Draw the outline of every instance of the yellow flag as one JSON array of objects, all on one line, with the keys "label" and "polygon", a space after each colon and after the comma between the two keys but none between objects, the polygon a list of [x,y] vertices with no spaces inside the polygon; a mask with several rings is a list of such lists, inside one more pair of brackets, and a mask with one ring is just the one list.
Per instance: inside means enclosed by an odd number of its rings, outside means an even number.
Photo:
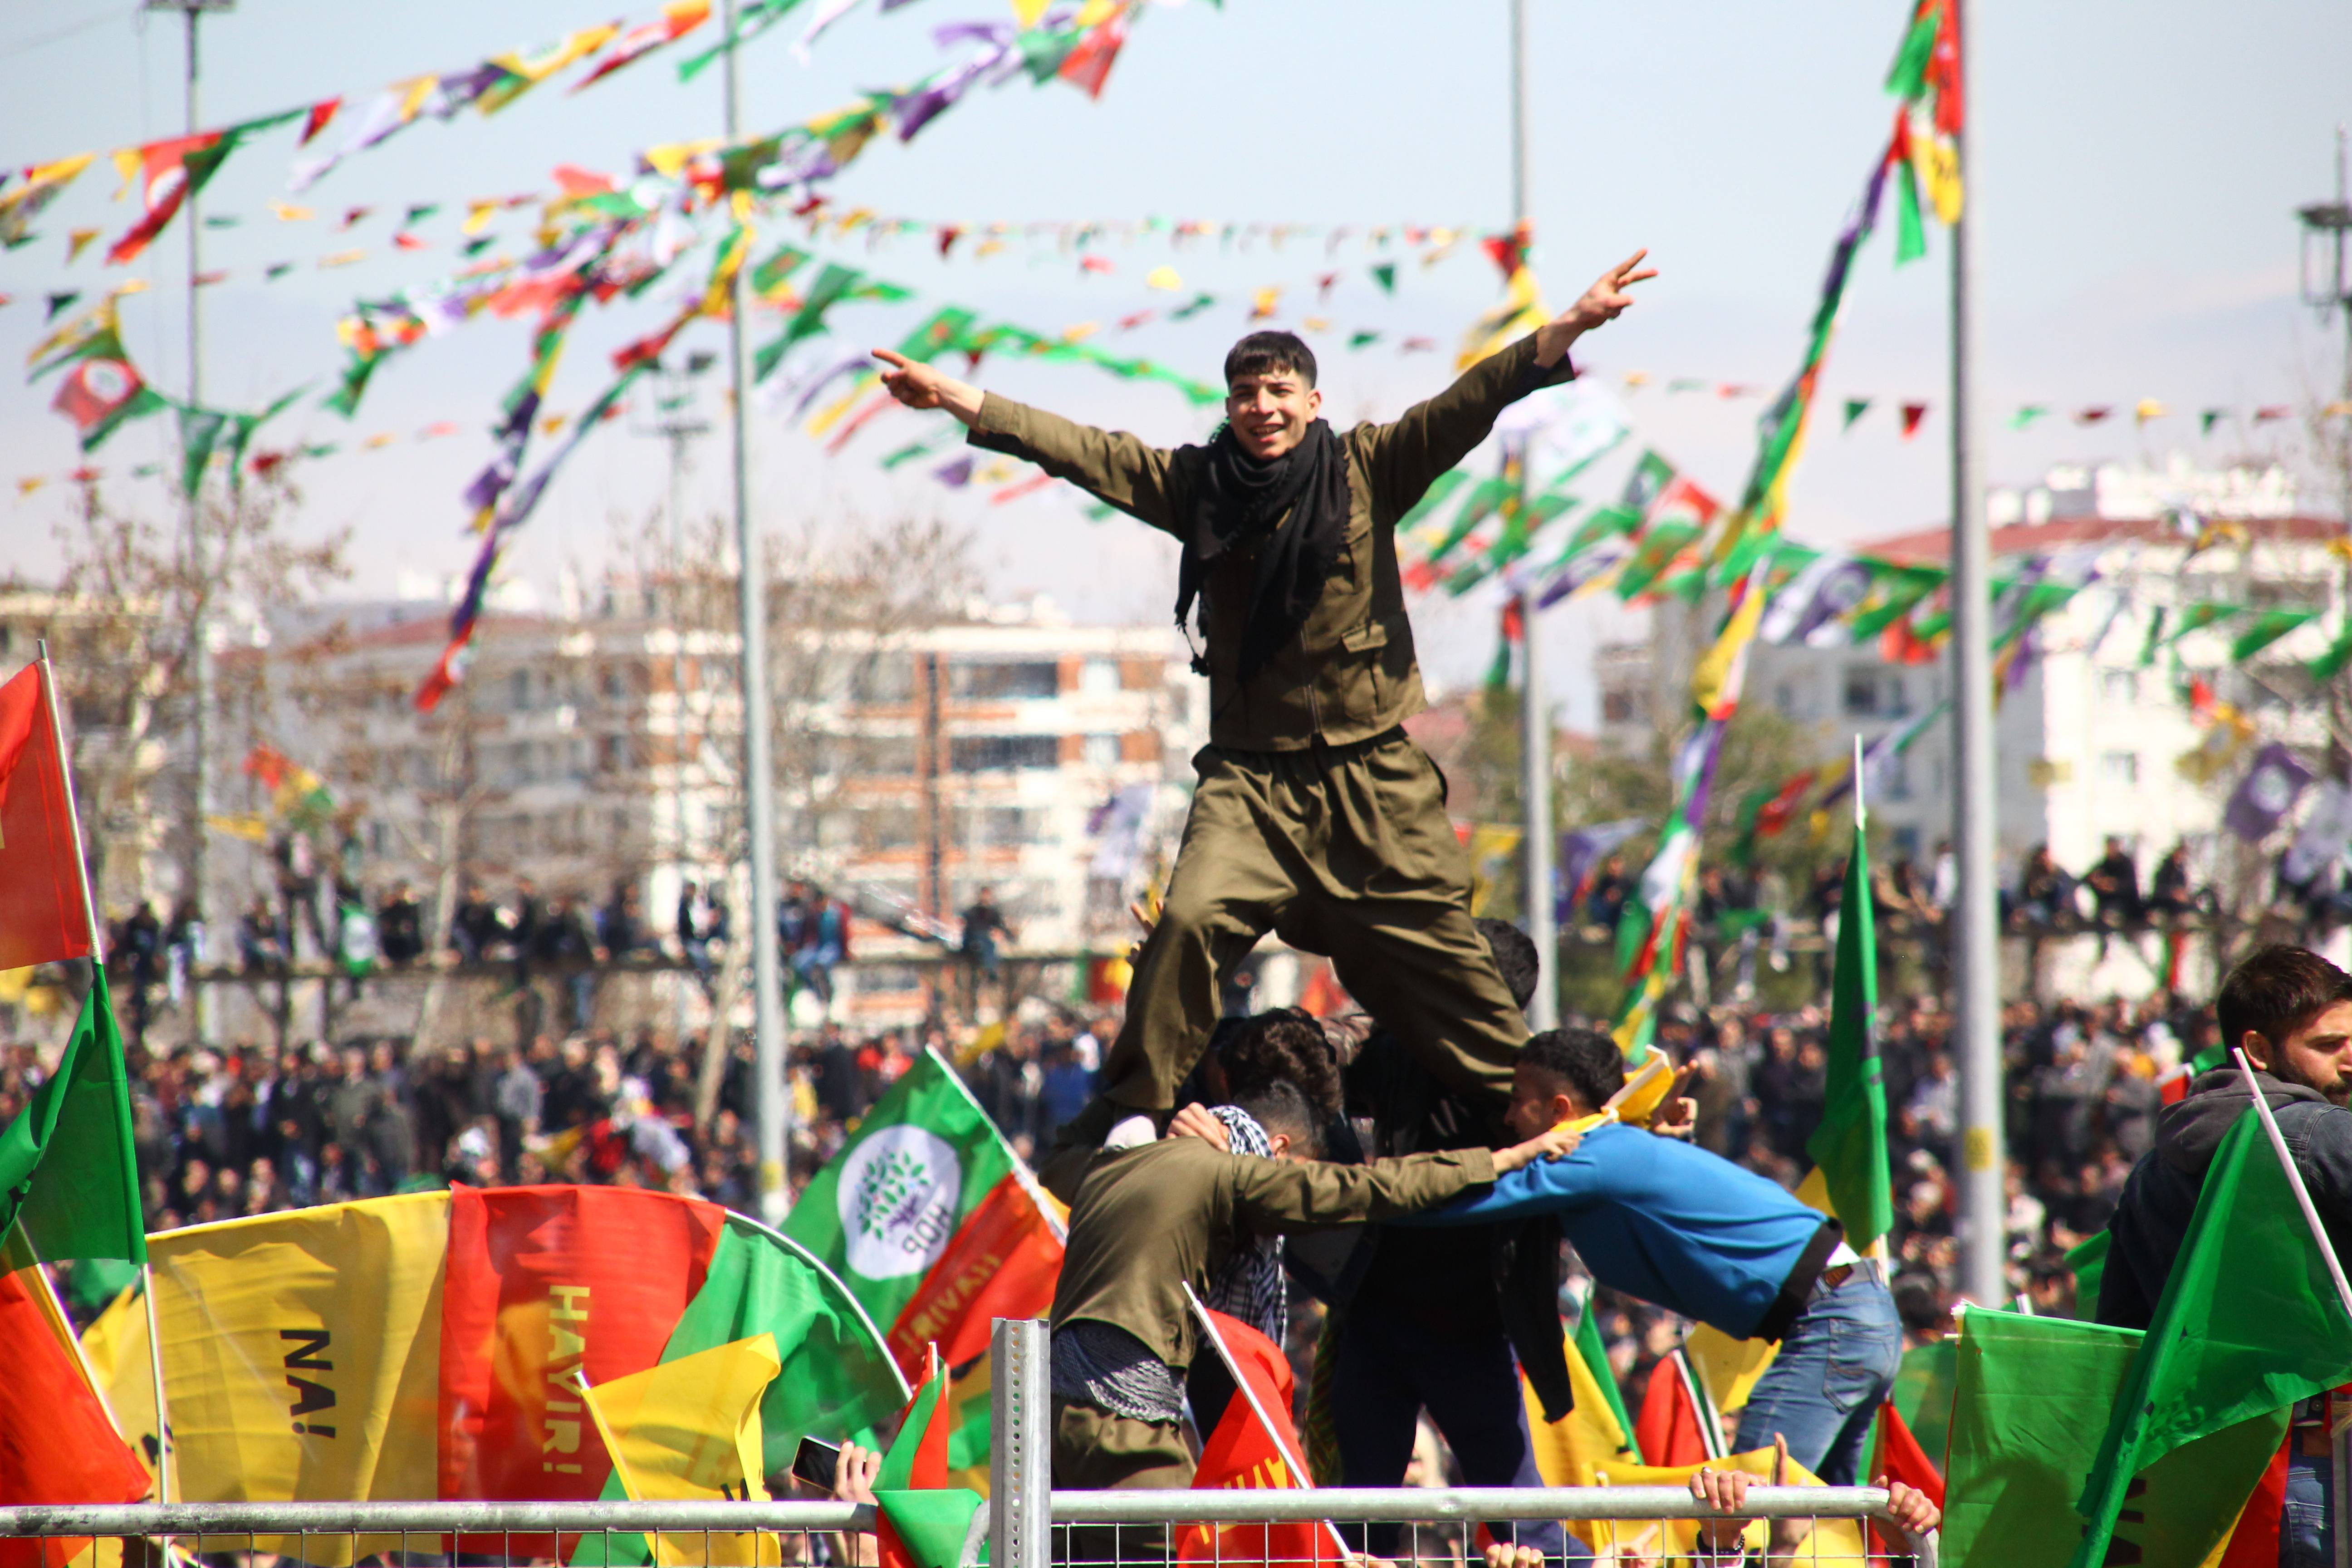
[{"label": "yellow flag", "polygon": [[[1687,1520],[1642,1522],[1573,1522],[1568,1527],[1596,1551],[1641,1552],[1654,1559],[1687,1557],[1695,1553],[1698,1521]],[[1856,1521],[1823,1521],[1789,1559],[1798,1564],[1858,1563],[1864,1560],[1863,1530]],[[1685,1489],[1697,1466],[1655,1467],[1625,1464],[1607,1466],[1596,1472],[1594,1484],[1605,1486],[1664,1486]],[[1709,1468],[1736,1469],[1769,1481],[1774,1464],[1774,1450],[1768,1447],[1708,1462]],[[1785,1484],[1804,1487],[1824,1486],[1820,1479],[1791,1459],[1787,1466]],[[1759,1548],[1765,1540],[1763,1525],[1750,1526],[1749,1544]]]},{"label": "yellow flag", "polygon": [[[173,1500],[228,1501],[431,1500],[438,1495],[438,1379],[442,1270],[446,1249],[446,1194],[405,1195],[192,1227],[152,1237],[150,1250],[172,1430]],[[152,1458],[156,1427],[144,1303],[126,1293],[83,1336],[91,1364],[131,1447]],[[360,1554],[398,1547],[361,1541]]]},{"label": "yellow flag", "polygon": [[1152,289],[1175,290],[1182,289],[1181,276],[1171,266],[1162,265],[1155,268],[1147,274],[1145,280],[1146,287]]},{"label": "yellow flag", "polygon": [[[760,1402],[782,1364],[772,1335],[763,1333],[671,1362],[583,1391],[589,1411],[613,1459],[615,1475],[630,1500],[767,1500]],[[661,1536],[657,1559],[662,1564],[772,1565],[782,1562],[779,1538],[766,1532],[709,1535],[678,1535]]]},{"label": "yellow flag", "polygon": [[1013,0],[1013,8],[1017,23],[1024,31],[1035,27],[1047,6],[1047,0]]},{"label": "yellow flag", "polygon": [[1537,1467],[1546,1485],[1555,1487],[1591,1486],[1598,1471],[1633,1462],[1630,1436],[1621,1428],[1612,1406],[1572,1340],[1566,1344],[1566,1359],[1573,1396],[1573,1409],[1558,1423],[1545,1422],[1539,1400],[1523,1375],[1522,1391]]},{"label": "yellow flag", "polygon": [[1711,1326],[1700,1324],[1686,1334],[1684,1348],[1717,1411],[1729,1414],[1744,1408],[1753,1388],[1777,1355],[1778,1342],[1760,1340],[1736,1341]]}]

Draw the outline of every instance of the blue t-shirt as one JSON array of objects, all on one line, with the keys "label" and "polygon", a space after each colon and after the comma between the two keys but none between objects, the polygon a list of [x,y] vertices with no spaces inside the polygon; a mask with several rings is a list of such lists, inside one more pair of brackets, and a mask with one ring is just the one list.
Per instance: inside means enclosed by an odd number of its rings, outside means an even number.
[{"label": "blue t-shirt", "polygon": [[1484,1194],[1391,1223],[1453,1225],[1483,1223],[1542,1214],[1553,1215],[1598,1283],[1715,1327],[1735,1339],[1752,1338],[1824,1223],[1824,1216],[1766,1178],[1692,1144],[1614,1122],[1587,1131],[1575,1153],[1562,1160],[1538,1162],[1498,1178]]}]

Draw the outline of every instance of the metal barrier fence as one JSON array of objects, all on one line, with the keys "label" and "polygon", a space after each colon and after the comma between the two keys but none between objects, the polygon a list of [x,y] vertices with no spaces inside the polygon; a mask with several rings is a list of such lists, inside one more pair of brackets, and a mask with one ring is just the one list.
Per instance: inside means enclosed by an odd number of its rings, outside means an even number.
[{"label": "metal barrier fence", "polygon": [[[1582,1527],[1607,1563],[1732,1563],[1738,1556],[1691,1556],[1695,1521],[1723,1517],[1672,1487],[1549,1489],[1357,1489],[1051,1491],[1045,1324],[1002,1320],[995,1325],[991,1500],[965,1554],[974,1559],[984,1538],[990,1568],[1188,1563],[1307,1564],[1364,1553],[1402,1565],[1480,1565],[1479,1528],[1559,1553],[1561,1526]],[[96,1568],[167,1568],[194,1557],[273,1555],[337,1568],[375,1557],[408,1568],[441,1563],[483,1568],[533,1563],[725,1568],[870,1563],[877,1512],[870,1505],[804,1500],[761,1502],[231,1502],[0,1508],[0,1540],[38,1540],[56,1548],[37,1559],[58,1564],[97,1540]],[[1812,1535],[1789,1552],[1776,1541],[1772,1562],[1866,1563],[1855,1524],[1872,1521],[1922,1568],[1938,1568],[1935,1534],[1914,1539],[1887,1517],[1888,1493],[1874,1488],[1757,1488],[1749,1489],[1744,1518],[1812,1523]]]}]

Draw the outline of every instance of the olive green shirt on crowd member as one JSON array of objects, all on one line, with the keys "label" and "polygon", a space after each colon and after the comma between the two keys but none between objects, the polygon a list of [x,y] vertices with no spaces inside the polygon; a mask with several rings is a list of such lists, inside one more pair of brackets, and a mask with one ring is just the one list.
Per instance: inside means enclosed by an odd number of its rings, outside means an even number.
[{"label": "olive green shirt on crowd member", "polygon": [[1483,1147],[1447,1151],[1350,1166],[1231,1154],[1197,1137],[1175,1137],[1094,1156],[1079,1184],[1050,1319],[1055,1329],[1081,1320],[1105,1322],[1126,1331],[1180,1374],[1190,1367],[1197,1346],[1197,1325],[1183,1296],[1186,1284],[1203,1296],[1234,1249],[1255,1237],[1418,1212],[1496,1178],[1492,1152]]},{"label": "olive green shirt on crowd member", "polygon": [[[1235,675],[1258,547],[1231,549],[1210,567],[1202,597],[1213,745],[1249,751],[1294,751],[1317,744],[1345,745],[1381,735],[1426,706],[1397,560],[1394,527],[1436,479],[1455,466],[1487,436],[1501,411],[1531,391],[1574,377],[1567,354],[1548,369],[1536,364],[1537,339],[1531,333],[1472,367],[1444,391],[1390,424],[1360,424],[1346,433],[1351,500],[1343,549],[1299,634],[1246,687],[1236,690]],[[971,444],[1025,459],[1153,527],[1182,538],[1188,533],[1203,447],[1157,448],[1130,435],[1084,426],[989,393],[971,429]]]}]

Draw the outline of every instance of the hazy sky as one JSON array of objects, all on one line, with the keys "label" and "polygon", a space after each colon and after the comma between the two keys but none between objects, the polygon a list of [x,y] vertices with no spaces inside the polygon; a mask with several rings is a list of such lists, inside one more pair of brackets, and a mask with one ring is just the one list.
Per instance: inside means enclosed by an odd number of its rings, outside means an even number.
[{"label": "hazy sky", "polygon": [[[2329,194],[2335,123],[2352,115],[2352,10],[2336,0],[2076,0],[2033,5],[1979,0],[1972,210],[1982,227],[1993,479],[2028,482],[2053,461],[2297,454],[2290,425],[2196,434],[2195,409],[2294,402],[2340,374],[2340,340],[2297,303],[2295,206]],[[1533,196],[1539,274],[1556,308],[1609,262],[1644,244],[1664,271],[1636,310],[1585,345],[1600,374],[1651,374],[1625,405],[1638,434],[1727,498],[1746,476],[1759,400],[1664,393],[1670,376],[1776,387],[1791,372],[1831,240],[1884,140],[1891,109],[1879,86],[1907,7],[1807,0],[1671,0],[1631,8],[1533,0]],[[837,203],[950,222],[1164,218],[1501,226],[1508,218],[1505,0],[1194,0],[1150,12],[1096,103],[1064,84],[979,91],[908,145],[877,144],[833,187]],[[205,264],[234,274],[206,294],[206,402],[253,407],[305,378],[332,384],[335,318],[353,299],[446,273],[465,198],[546,189],[555,163],[626,171],[635,149],[718,129],[717,73],[683,87],[659,58],[574,98],[559,79],[493,117],[421,124],[342,166],[304,196],[317,221],[278,222],[295,137],[273,132],[236,155],[205,193],[205,211],[244,221],[205,233]],[[1497,278],[1469,244],[1431,268],[1406,261],[1393,299],[1373,286],[1361,246],[1112,246],[1104,275],[1040,242],[940,263],[919,239],[869,249],[860,237],[826,248],[920,291],[918,306],[842,310],[827,354],[896,339],[917,310],[952,301],[1047,332],[1169,302],[1142,280],[1163,262],[1222,302],[1192,321],[1096,340],[1212,379],[1256,288],[1283,285],[1282,324],[1326,315],[1324,384],[1336,416],[1388,416],[1442,384],[1463,328],[1496,298]],[[306,471],[304,532],[350,528],[355,593],[389,595],[396,573],[457,574],[471,558],[457,493],[483,459],[498,399],[522,370],[529,323],[482,320],[390,361],[352,423],[307,405],[271,432],[349,447]],[[762,409],[751,454],[761,521],[793,528],[907,511],[969,521],[995,592],[1045,591],[1085,619],[1161,619],[1172,595],[1168,547],[1126,519],[1090,524],[1065,489],[1002,506],[875,463],[913,427],[885,418],[837,458]],[[1822,395],[1885,399],[1850,435],[1821,424],[1792,492],[1791,531],[1816,540],[1859,540],[1937,522],[1946,515],[1946,251],[1895,272],[1890,224],[1862,258]],[[205,26],[206,124],[475,61],[604,17],[578,0],[350,7],[247,0]],[[180,23],[117,3],[16,6],[0,35],[0,158],[18,165],[176,132],[182,119]],[[798,60],[788,24],[747,50],[747,127],[770,129],[934,68],[937,24],[1006,14],[1008,0],[928,0],[881,16],[866,5]],[[667,487],[666,452],[635,416],[607,427],[566,472],[509,558],[512,572],[550,588],[565,565],[593,574],[616,527],[649,516]],[[41,331],[45,292],[114,282],[100,243],[67,267],[67,229],[131,222],[101,165],[43,216],[37,241],[0,257],[0,356],[16,364]],[[1016,395],[1171,443],[1204,435],[1208,419],[1167,388],[1122,383],[1084,366],[987,366],[982,379]],[[130,350],[160,388],[184,388],[183,239],[177,224],[132,272],[158,285],[123,306]],[[75,467],[71,430],[39,388],[0,375],[0,481]],[[549,405],[577,409],[606,383],[610,350],[649,329],[667,308],[656,298],[590,312],[575,333]],[[1440,685],[1474,679],[1492,649],[1492,603],[1476,597],[1418,610],[1424,657]],[[1571,721],[1591,723],[1590,646],[1630,619],[1578,603],[1547,625]],[[54,571],[59,489],[22,500],[0,489],[0,568]],[[2019,403],[2129,405],[2147,396],[2177,410],[2166,421],[1999,427]],[[116,469],[164,456],[172,424],[130,426],[98,456]],[[714,440],[696,453],[690,502],[721,504],[724,457]],[[394,214],[431,200],[450,205],[419,228],[431,251],[393,250]],[[1936,405],[1916,441],[1896,438],[1895,403]],[[122,481],[119,499],[163,510],[160,486]],[[317,257],[357,245],[366,263],[319,271]],[[360,204],[379,209],[347,237],[331,221]],[[1390,337],[1351,354],[1344,334],[1362,325]],[[1437,338],[1444,353],[1398,354],[1410,334]],[[418,445],[415,431],[446,418],[461,435]],[[722,328],[699,324],[683,346],[719,347]],[[260,268],[284,258],[304,265],[265,286]],[[378,430],[402,436],[383,451],[356,449]],[[497,226],[519,244],[524,214]]]}]

